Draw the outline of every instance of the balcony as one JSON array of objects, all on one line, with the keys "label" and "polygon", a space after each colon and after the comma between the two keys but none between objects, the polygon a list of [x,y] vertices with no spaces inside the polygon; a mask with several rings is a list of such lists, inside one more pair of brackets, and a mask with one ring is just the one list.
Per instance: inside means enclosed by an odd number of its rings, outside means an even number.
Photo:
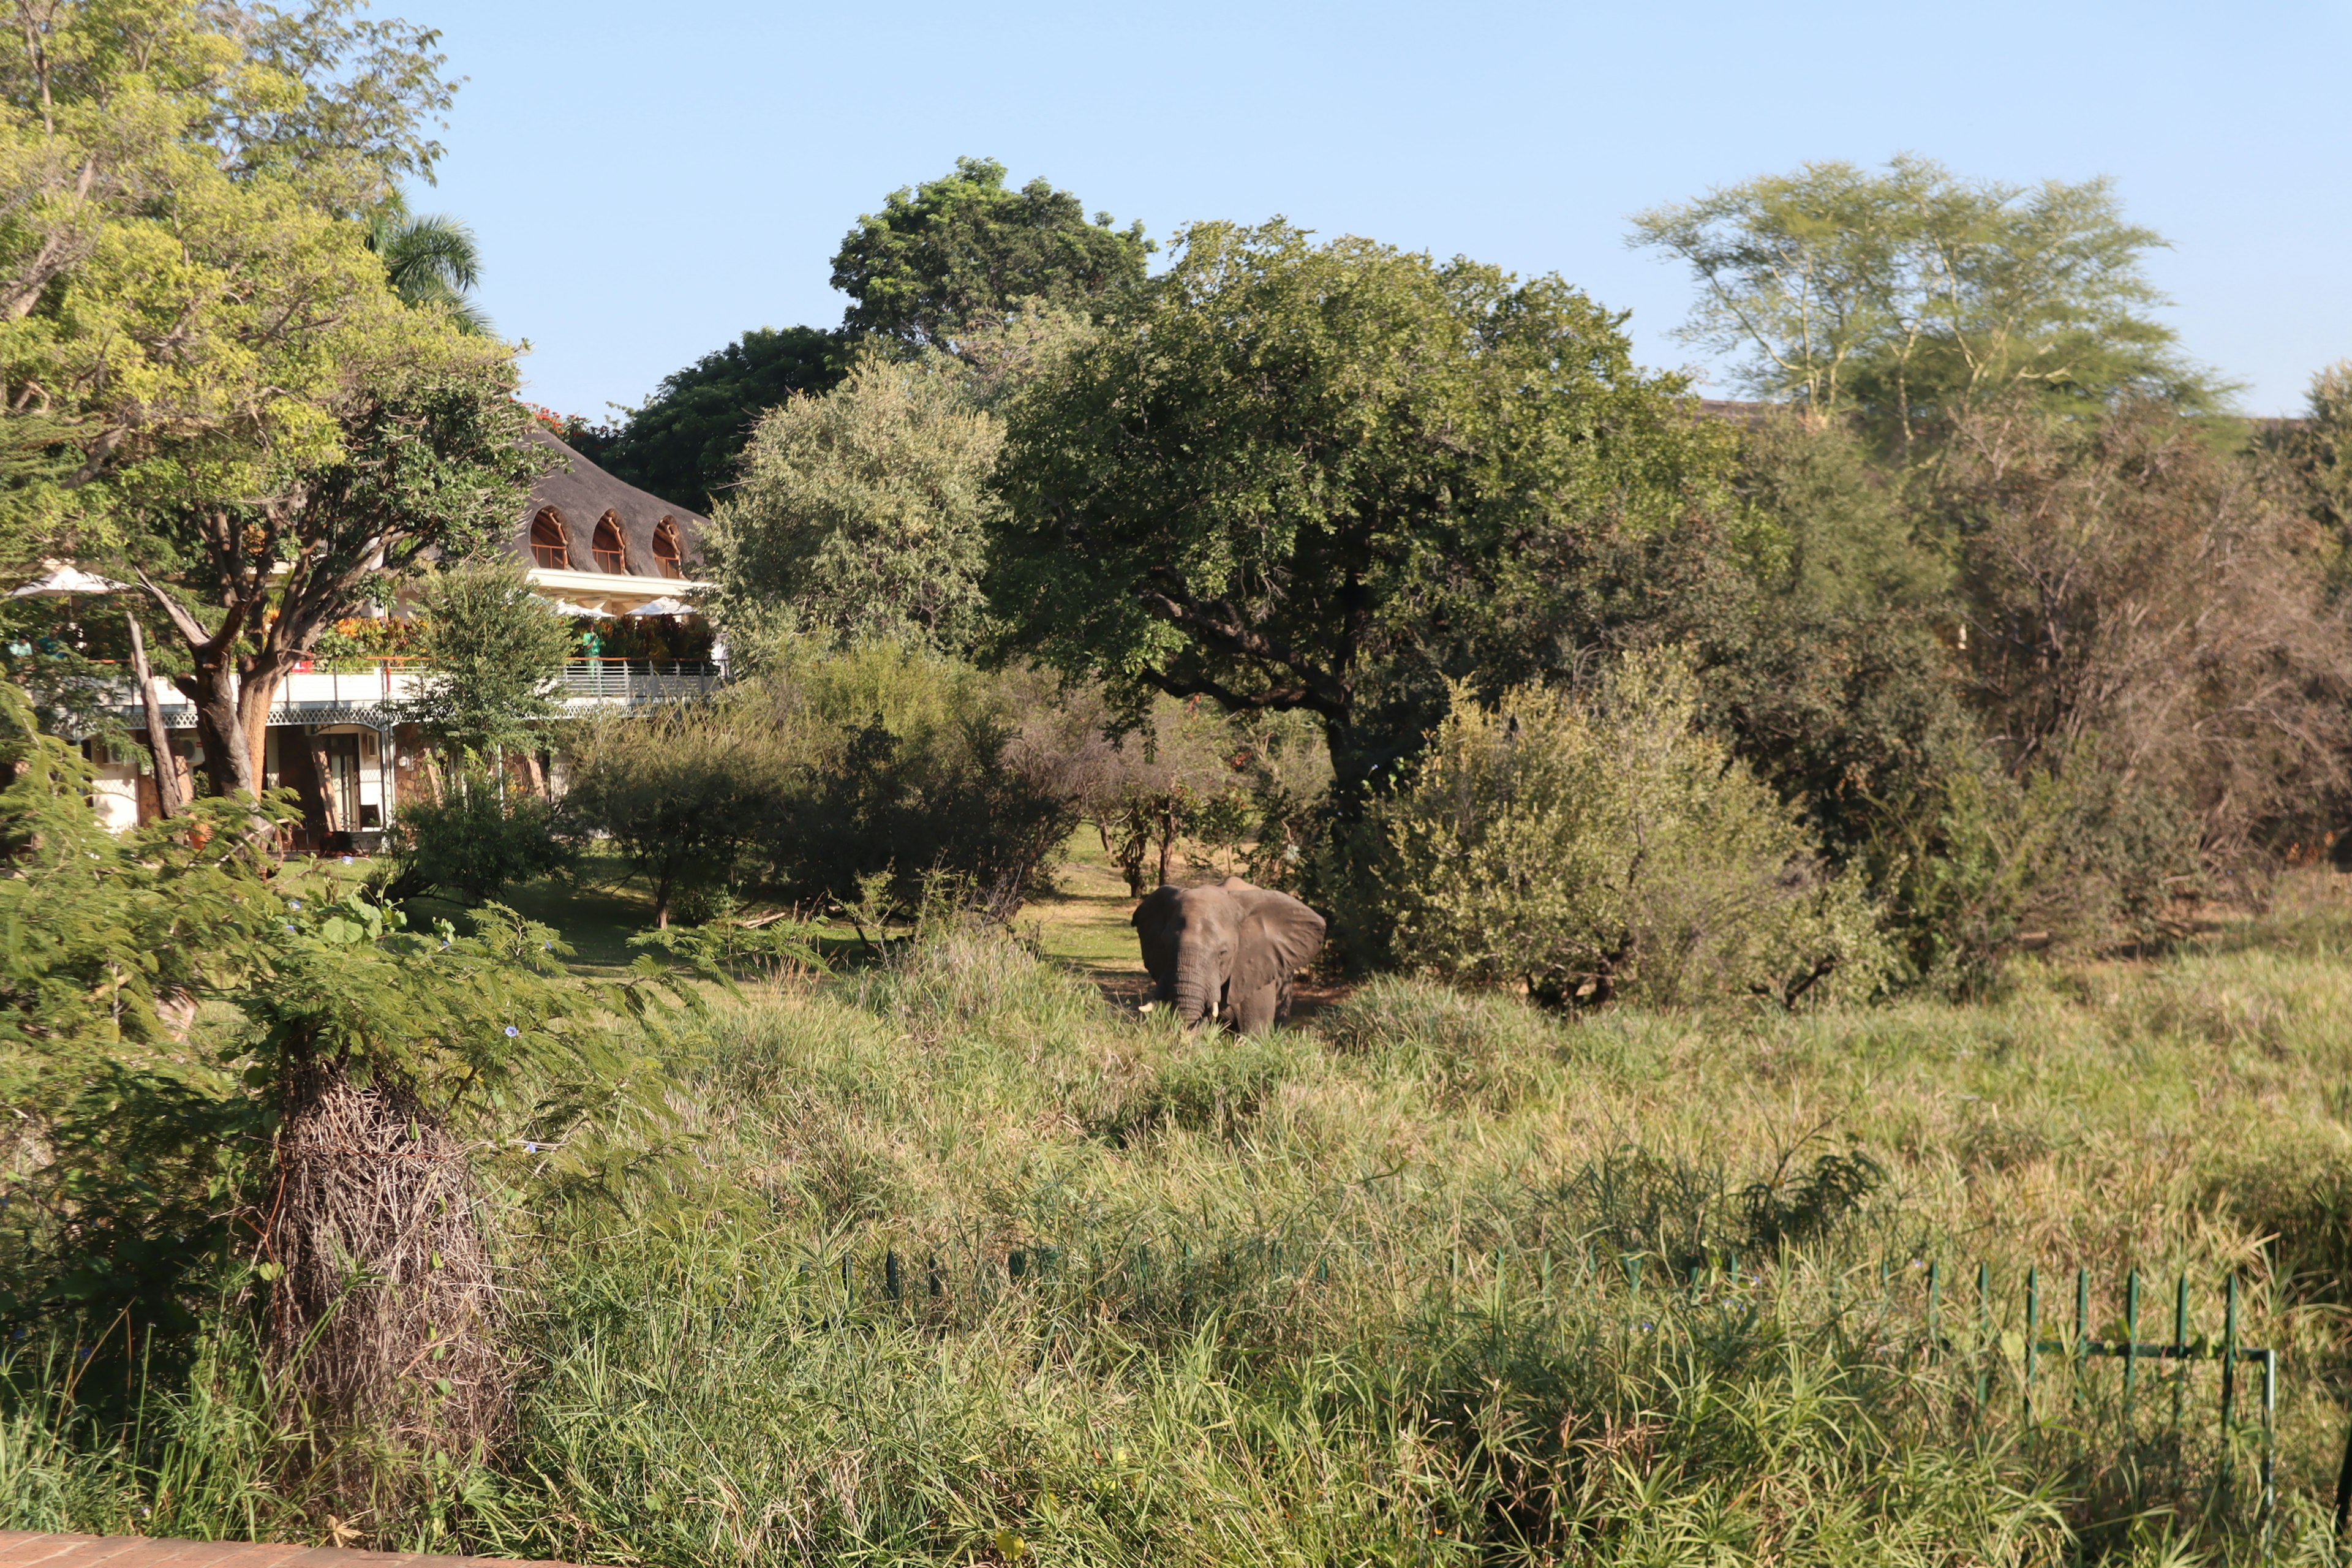
[{"label": "balcony", "polygon": [[720,685],[724,675],[719,664],[698,660],[628,660],[614,658],[580,658],[568,661],[563,677],[567,707],[583,709],[674,701],[707,696]]},{"label": "balcony", "polygon": [[[395,722],[399,704],[412,694],[423,662],[413,658],[388,658],[344,663],[332,668],[306,665],[285,678],[268,720],[270,725],[358,724],[383,730]],[[575,714],[698,699],[715,691],[724,681],[723,667],[710,661],[575,658],[568,661],[556,697],[565,710]],[[167,730],[184,730],[195,727],[194,708],[167,685],[161,709]],[[115,710],[133,728],[143,724],[143,712],[129,694]]]}]

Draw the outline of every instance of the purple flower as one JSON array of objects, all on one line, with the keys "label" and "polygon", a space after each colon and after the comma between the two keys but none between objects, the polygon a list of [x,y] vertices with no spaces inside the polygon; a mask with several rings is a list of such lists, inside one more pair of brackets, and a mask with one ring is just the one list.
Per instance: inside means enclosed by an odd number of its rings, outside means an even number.
[{"label": "purple flower", "polygon": [[517,1026],[510,1025],[506,1026],[504,1032],[507,1037],[511,1038],[517,1037],[520,1032]]}]

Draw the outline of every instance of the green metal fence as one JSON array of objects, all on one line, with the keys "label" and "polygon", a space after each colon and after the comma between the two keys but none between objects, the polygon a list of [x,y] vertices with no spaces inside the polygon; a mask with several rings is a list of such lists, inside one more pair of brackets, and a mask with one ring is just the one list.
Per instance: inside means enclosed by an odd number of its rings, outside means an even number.
[{"label": "green metal fence", "polygon": [[[2116,1445],[2142,1441],[2150,1428],[2170,1433],[2180,1454],[2194,1442],[2209,1462],[2210,1507],[2251,1510],[2266,1543],[2277,1512],[2277,1441],[2282,1369],[2277,1349],[2246,1342],[2247,1289],[2234,1274],[2203,1288],[2182,1272],[2153,1289],[2139,1268],[2097,1282],[2087,1268],[2051,1276],[2038,1266],[2004,1274],[1979,1261],[1956,1281],[1941,1259],[1914,1258],[1838,1267],[1786,1251],[1747,1260],[1730,1252],[1695,1258],[1559,1246],[1453,1253],[1443,1278],[1407,1278],[1398,1258],[1341,1243],[1260,1235],[1205,1246],[1183,1239],[1110,1240],[1076,1246],[983,1246],[905,1257],[893,1247],[843,1252],[835,1259],[842,1305],[942,1320],[1018,1295],[1127,1313],[1186,1317],[1229,1306],[1248,1290],[1272,1285],[1305,1291],[1334,1286],[1336,1269],[1424,1290],[1441,1306],[1469,1292],[1506,1286],[1549,1300],[1561,1294],[1624,1293],[1655,1314],[1769,1300],[1801,1270],[1820,1272],[1835,1306],[1836,1331],[1866,1339],[1891,1361],[1946,1372],[1971,1422],[2018,1421],[2031,1433],[2062,1416],[2071,1434],[2103,1429]],[[2099,1329],[2094,1296],[2105,1304],[2108,1331]]]}]

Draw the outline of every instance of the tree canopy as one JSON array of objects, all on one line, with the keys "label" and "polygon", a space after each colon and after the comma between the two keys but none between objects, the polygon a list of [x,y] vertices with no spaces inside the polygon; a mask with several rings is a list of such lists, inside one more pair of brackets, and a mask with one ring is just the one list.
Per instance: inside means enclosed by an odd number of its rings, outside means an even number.
[{"label": "tree canopy", "polygon": [[403,705],[405,716],[460,755],[521,744],[536,725],[561,713],[555,694],[575,638],[569,624],[554,606],[532,593],[522,565],[510,558],[486,555],[427,577],[419,596],[423,617],[417,651],[423,658],[411,695]]},{"label": "tree canopy", "polygon": [[2218,389],[2177,351],[2175,333],[2150,313],[2168,302],[2145,275],[2145,256],[2166,243],[2154,231],[2125,222],[2110,180],[2026,185],[1964,179],[1932,161],[1902,155],[1876,173],[1841,162],[1809,163],[1793,174],[1761,176],[1636,216],[1631,244],[1659,249],[1687,263],[1703,291],[1682,336],[1714,352],[1748,355],[1739,375],[1757,396],[1794,400],[1820,414],[1858,405],[1908,440],[1925,423],[2020,388],[2095,404],[2126,391],[2189,403],[2210,401]]},{"label": "tree canopy", "polygon": [[1525,280],[1465,259],[1444,263],[1355,237],[1322,243],[1281,221],[1254,228],[1211,223],[1186,231],[1171,270],[1143,287],[1112,326],[1062,353],[1007,405],[1010,434],[999,475],[1007,503],[991,593],[1014,642],[1070,670],[1107,674],[1132,700],[1148,689],[1214,698],[1231,710],[1307,710],[1322,719],[1344,796],[1384,762],[1411,750],[1444,705],[1448,675],[1504,683],[1567,668],[1605,618],[1601,565],[1617,546],[1651,538],[1721,500],[1729,433],[1697,421],[1675,379],[1636,370],[1618,318],[1554,276]]},{"label": "tree canopy", "polygon": [[845,332],[878,334],[911,346],[946,346],[971,326],[1001,317],[1024,300],[1082,310],[1120,294],[1142,280],[1151,245],[1139,222],[1117,229],[1106,212],[1088,222],[1079,199],[1039,176],[1016,191],[1005,187],[1006,167],[993,160],[965,157],[949,175],[890,194],[881,213],[861,216],[834,258],[833,284],[853,300],[843,322]]},{"label": "tree canopy", "polygon": [[994,505],[989,481],[1003,437],[1000,421],[973,405],[953,363],[903,362],[869,352],[838,387],[823,396],[798,395],[764,416],[744,458],[742,486],[719,510],[709,548],[735,619],[756,618],[761,606],[786,607],[801,629],[846,642],[883,638],[950,651],[967,650],[981,634],[983,610],[980,587],[986,523]]},{"label": "tree canopy", "polygon": [[816,328],[756,329],[666,378],[654,395],[611,436],[574,440],[581,450],[617,477],[657,495],[711,510],[736,479],[739,460],[761,414],[800,394],[822,395],[841,382],[852,356],[840,334]]},{"label": "tree canopy", "polygon": [[15,464],[0,539],[16,560],[51,551],[111,559],[120,575],[143,572],[151,600],[185,644],[193,671],[180,682],[195,702],[215,788],[253,790],[258,783],[261,721],[283,676],[337,616],[429,548],[461,550],[513,514],[530,473],[509,350],[395,294],[361,216],[388,207],[401,175],[428,171],[437,152],[421,126],[447,99],[429,31],[350,19],[352,5],[329,0],[299,16],[165,0],[141,7],[62,4],[0,44],[0,89],[15,109],[0,126],[0,195],[12,217],[0,226],[0,445],[41,459]]}]

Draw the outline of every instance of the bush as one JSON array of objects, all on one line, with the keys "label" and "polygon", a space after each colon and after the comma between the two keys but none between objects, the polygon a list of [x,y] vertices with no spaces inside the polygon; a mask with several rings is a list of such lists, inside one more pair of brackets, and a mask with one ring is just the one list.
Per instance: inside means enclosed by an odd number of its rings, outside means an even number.
[{"label": "bush", "polygon": [[727,710],[613,718],[588,730],[574,749],[562,810],[572,835],[605,835],[649,887],[657,926],[667,927],[676,900],[732,884],[747,845],[759,834],[774,802],[783,762],[772,735]]},{"label": "bush", "polygon": [[698,905],[709,893],[761,891],[803,906],[856,898],[866,879],[887,876],[889,903],[908,910],[923,901],[927,882],[957,886],[966,900],[1005,916],[1042,883],[1076,820],[1075,785],[1050,740],[1053,695],[1019,671],[988,675],[958,659],[882,643],[839,650],[793,637],[755,651],[761,672],[715,705],[654,720],[625,718],[590,731],[573,754],[565,810],[576,833],[607,835],[653,891],[659,924],[681,900]]},{"label": "bush", "polygon": [[1534,688],[1515,689],[1493,710],[1476,706],[1463,689],[1412,781],[1374,808],[1395,956],[1408,966],[1491,984],[1517,984],[1545,1001],[1601,1004],[1623,995],[1666,1003],[1757,994],[1789,1002],[1831,990],[1867,994],[1885,973],[1885,948],[1854,882],[1820,868],[1816,849],[1786,807],[1695,724],[1697,683],[1683,655],[1627,655],[1587,698]]},{"label": "bush", "polygon": [[568,869],[573,853],[557,834],[558,815],[545,799],[519,795],[501,801],[494,781],[478,774],[466,779],[457,792],[441,803],[420,802],[402,807],[395,819],[398,868],[387,889],[395,898],[438,890],[472,906],[499,898],[509,886]]},{"label": "bush", "polygon": [[773,737],[772,808],[761,820],[756,845],[769,885],[784,898],[805,902],[849,897],[869,875],[888,873],[894,900],[909,910],[922,900],[926,878],[947,877],[993,914],[1007,915],[1044,883],[1077,816],[1074,787],[1051,747],[1024,743],[1054,696],[1018,672],[989,675],[958,659],[882,642],[831,653],[794,641],[738,700],[736,721],[764,727]]}]

